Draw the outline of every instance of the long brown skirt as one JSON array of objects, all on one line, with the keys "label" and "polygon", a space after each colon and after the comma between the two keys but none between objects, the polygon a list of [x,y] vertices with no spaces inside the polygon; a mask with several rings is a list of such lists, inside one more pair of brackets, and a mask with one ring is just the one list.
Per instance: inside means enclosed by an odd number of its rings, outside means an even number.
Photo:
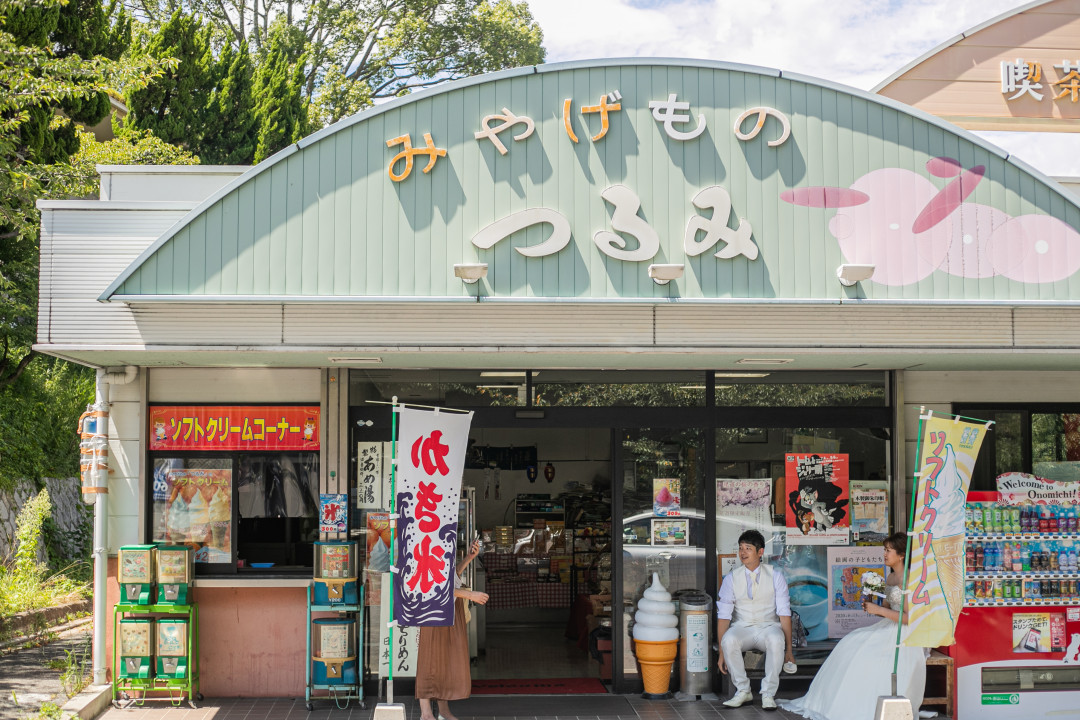
[{"label": "long brown skirt", "polygon": [[418,640],[418,656],[415,697],[423,699],[460,700],[471,696],[471,683],[468,638],[463,598],[456,598],[455,603],[455,619],[453,627],[421,627]]}]

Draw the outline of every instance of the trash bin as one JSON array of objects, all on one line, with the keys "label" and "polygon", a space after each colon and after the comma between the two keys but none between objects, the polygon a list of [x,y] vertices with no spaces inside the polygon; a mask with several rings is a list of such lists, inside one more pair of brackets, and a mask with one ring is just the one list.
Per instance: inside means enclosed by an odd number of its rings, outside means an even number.
[{"label": "trash bin", "polygon": [[700,696],[711,692],[709,637],[710,633],[712,598],[701,592],[696,592],[683,594],[679,597],[680,615],[680,687],[679,694],[683,696]]}]

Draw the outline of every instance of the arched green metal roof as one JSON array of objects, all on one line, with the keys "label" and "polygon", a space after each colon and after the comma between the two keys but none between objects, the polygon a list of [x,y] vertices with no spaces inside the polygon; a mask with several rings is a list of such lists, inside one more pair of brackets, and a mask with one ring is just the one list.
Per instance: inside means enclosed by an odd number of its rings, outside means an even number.
[{"label": "arched green metal roof", "polygon": [[[811,301],[844,298],[895,301],[1080,301],[1080,209],[1072,194],[987,142],[912,108],[866,93],[808,77],[718,62],[647,59],[540,65],[473,78],[414,94],[360,113],[297,143],[252,169],[211,197],[148,248],[101,296],[102,300],[292,301],[390,299],[712,300]],[[839,265],[870,266],[871,277],[844,288],[836,277]],[[487,276],[471,286],[455,276],[454,265],[487,263]],[[662,286],[649,278],[649,266],[683,265],[681,276]],[[403,138],[422,151],[430,134],[433,152],[410,154],[413,164],[407,178]],[[528,117],[496,134],[481,132]],[[747,139],[760,118],[760,133]]]}]

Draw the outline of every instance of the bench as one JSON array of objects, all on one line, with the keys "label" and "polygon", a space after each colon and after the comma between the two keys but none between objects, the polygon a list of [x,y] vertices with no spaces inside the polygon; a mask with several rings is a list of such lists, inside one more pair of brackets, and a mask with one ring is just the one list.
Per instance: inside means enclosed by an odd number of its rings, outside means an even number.
[{"label": "bench", "polygon": [[[924,696],[922,706],[943,706],[945,710],[944,714],[948,717],[953,717],[954,684],[955,680],[954,669],[954,659],[937,650],[932,650],[930,656],[927,660],[927,688],[944,688],[945,696]],[[934,675],[944,672],[944,678],[932,677],[932,669]],[[940,672],[936,668],[941,668]]]}]

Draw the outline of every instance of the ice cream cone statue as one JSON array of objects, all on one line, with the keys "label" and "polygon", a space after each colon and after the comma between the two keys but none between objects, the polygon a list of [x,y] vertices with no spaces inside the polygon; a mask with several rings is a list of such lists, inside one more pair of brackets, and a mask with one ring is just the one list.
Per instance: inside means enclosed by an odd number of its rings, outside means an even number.
[{"label": "ice cream cone statue", "polygon": [[672,662],[677,655],[679,635],[678,622],[671,596],[660,582],[658,574],[654,572],[652,585],[644,591],[643,597],[639,600],[633,630],[636,654],[647,697],[661,697],[668,694]]}]

